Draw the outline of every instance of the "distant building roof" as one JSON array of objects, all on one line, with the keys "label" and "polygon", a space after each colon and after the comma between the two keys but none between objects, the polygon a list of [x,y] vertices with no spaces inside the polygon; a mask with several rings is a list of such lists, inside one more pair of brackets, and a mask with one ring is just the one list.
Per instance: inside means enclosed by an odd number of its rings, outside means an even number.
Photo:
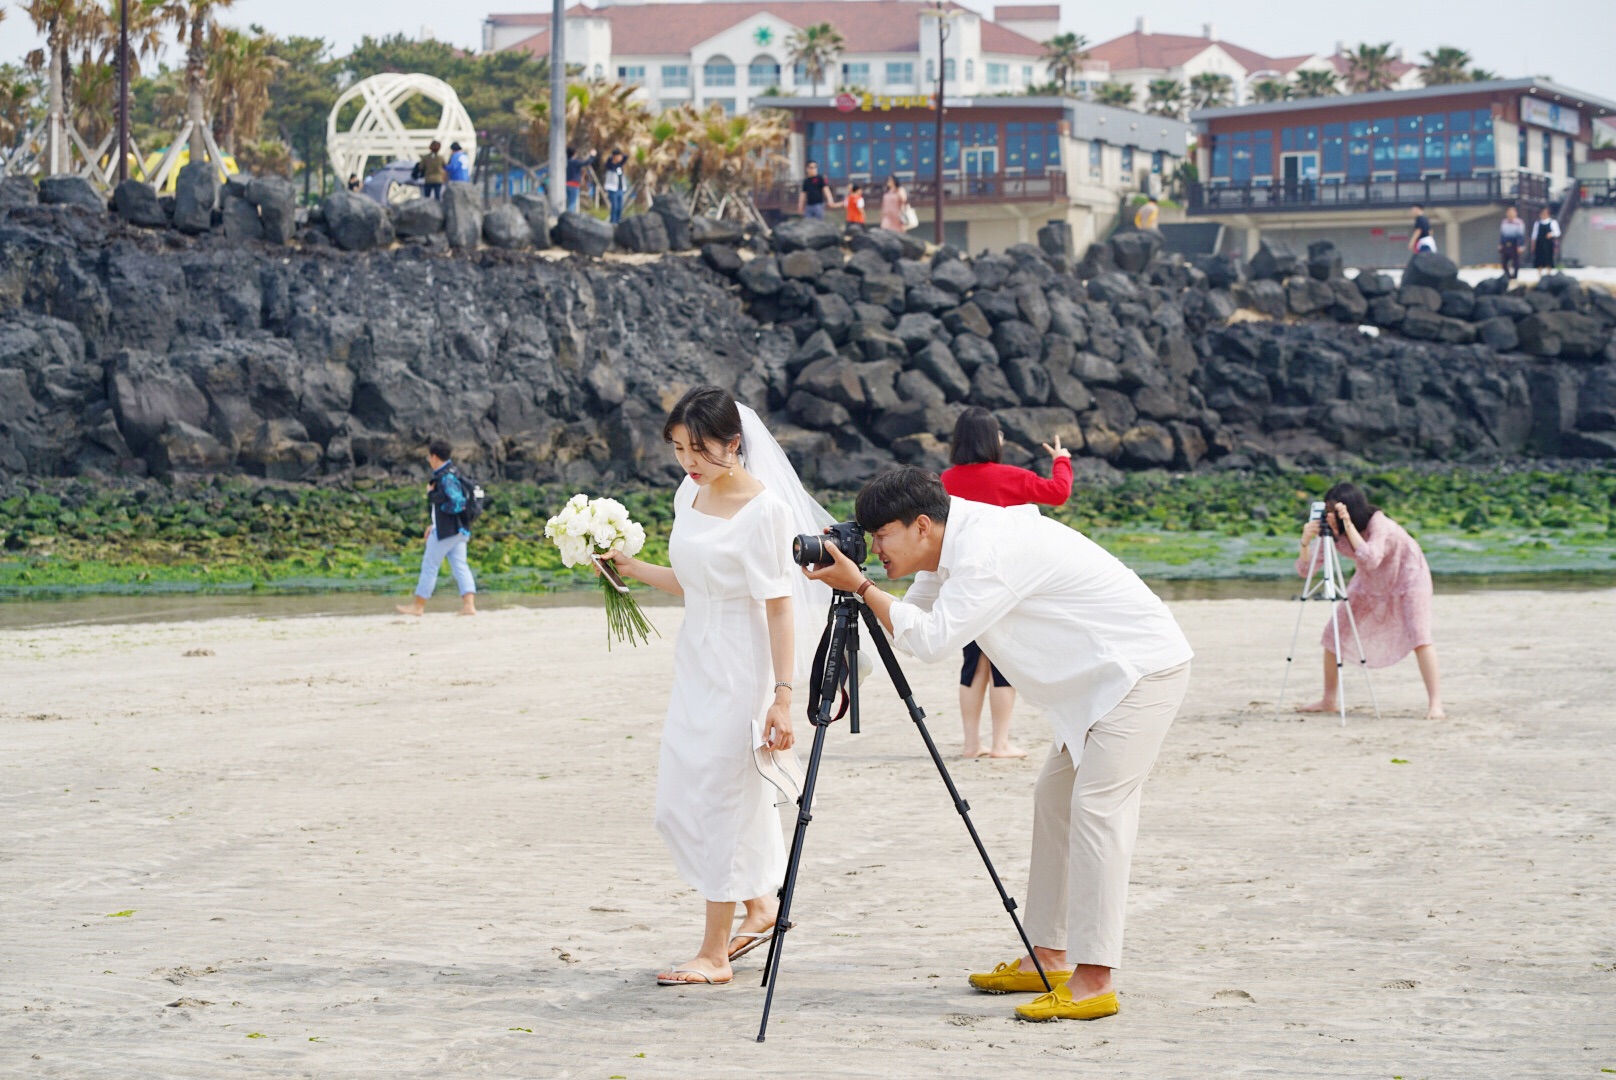
[{"label": "distant building roof", "polygon": [[1224,118],[1291,112],[1342,106],[1361,107],[1472,94],[1523,92],[1591,111],[1591,118],[1608,120],[1616,116],[1616,102],[1580,92],[1540,78],[1467,82],[1398,91],[1384,91],[1197,110],[1189,115],[1192,122],[1204,122]]},{"label": "distant building roof", "polygon": [[[612,54],[619,56],[683,54],[729,28],[764,12],[800,28],[828,22],[844,37],[846,53],[899,53],[920,51],[919,14],[938,5],[920,0],[719,0],[715,2],[612,5],[596,9],[578,6],[567,9],[569,16],[604,18],[612,24]],[[984,53],[1041,57],[1045,51],[1039,42],[983,18],[981,24],[981,45]],[[550,20],[549,13],[488,14],[485,21],[498,25],[535,27],[535,35],[507,48],[513,50],[540,52]],[[959,4],[946,0],[944,8],[960,8]]]},{"label": "distant building roof", "polygon": [[994,8],[993,19],[998,20],[1059,20],[1060,10],[1058,3],[1050,5],[999,5]]},{"label": "distant building roof", "polygon": [[1144,69],[1169,69],[1180,66],[1209,48],[1218,47],[1248,70],[1273,68],[1275,61],[1267,56],[1231,43],[1204,36],[1148,33],[1137,30],[1092,47],[1087,50],[1090,57],[1107,61],[1112,71]]}]

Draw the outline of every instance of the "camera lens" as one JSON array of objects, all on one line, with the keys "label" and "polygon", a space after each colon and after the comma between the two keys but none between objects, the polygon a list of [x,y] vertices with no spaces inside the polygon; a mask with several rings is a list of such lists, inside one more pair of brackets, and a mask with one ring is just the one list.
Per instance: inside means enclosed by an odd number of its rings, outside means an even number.
[{"label": "camera lens", "polygon": [[799,566],[817,566],[829,560],[824,546],[823,537],[811,534],[803,534],[795,537],[793,541],[793,559]]}]

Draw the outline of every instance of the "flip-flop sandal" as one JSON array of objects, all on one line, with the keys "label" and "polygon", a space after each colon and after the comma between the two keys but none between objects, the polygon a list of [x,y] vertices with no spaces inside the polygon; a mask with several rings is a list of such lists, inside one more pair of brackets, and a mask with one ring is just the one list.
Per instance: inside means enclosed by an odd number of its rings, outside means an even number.
[{"label": "flip-flop sandal", "polygon": [[733,975],[730,979],[716,980],[699,970],[688,968],[680,968],[672,970],[671,975],[690,974],[699,976],[699,978],[690,980],[658,977],[657,984],[663,986],[714,985],[725,985],[732,981]]},{"label": "flip-flop sandal", "polygon": [[[731,942],[738,938],[749,939],[746,943],[739,948],[729,953],[729,958],[732,962],[761,946],[767,944],[772,940],[776,928],[772,927],[760,933],[753,933],[745,932],[732,935]],[[796,923],[789,924],[788,929],[796,929]]]}]

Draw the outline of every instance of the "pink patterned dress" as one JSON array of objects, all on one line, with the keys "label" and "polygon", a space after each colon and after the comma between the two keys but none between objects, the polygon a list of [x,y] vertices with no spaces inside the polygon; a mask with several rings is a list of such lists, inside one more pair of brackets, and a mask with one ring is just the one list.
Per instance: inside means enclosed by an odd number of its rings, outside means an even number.
[{"label": "pink patterned dress", "polygon": [[[1390,667],[1418,647],[1432,644],[1431,627],[1432,582],[1429,568],[1419,544],[1398,524],[1378,510],[1372,517],[1356,552],[1344,536],[1336,537],[1337,552],[1353,560],[1357,568],[1347,587],[1348,603],[1356,621],[1368,668]],[[1344,614],[1340,628],[1341,658],[1345,663],[1358,663],[1358,652]],[[1335,652],[1335,633],[1327,620],[1320,641],[1325,650]],[[1299,576],[1306,577],[1310,560],[1299,555],[1295,568]]]}]

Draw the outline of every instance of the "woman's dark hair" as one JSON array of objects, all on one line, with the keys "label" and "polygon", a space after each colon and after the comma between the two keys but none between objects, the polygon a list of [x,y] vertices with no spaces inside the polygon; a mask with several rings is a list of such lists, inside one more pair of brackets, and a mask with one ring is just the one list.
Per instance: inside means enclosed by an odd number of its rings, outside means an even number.
[{"label": "woman's dark hair", "polygon": [[691,447],[716,464],[720,462],[708,450],[709,441],[721,445],[741,436],[742,424],[740,412],[732,393],[720,387],[711,385],[701,385],[688,390],[671,409],[663,430],[664,442],[672,442],[674,427],[682,425],[686,428]]},{"label": "woman's dark hair", "polygon": [[428,451],[430,455],[442,461],[449,461],[452,457],[452,446],[446,439],[435,438],[429,442]]},{"label": "woman's dark hair", "polygon": [[1352,482],[1343,482],[1335,485],[1324,495],[1327,506],[1337,503],[1344,505],[1353,524],[1360,533],[1366,532],[1372,517],[1380,508],[1370,503],[1364,491]]},{"label": "woman's dark hair", "polygon": [[898,465],[883,470],[860,491],[855,504],[855,519],[861,528],[871,534],[895,520],[908,527],[922,514],[939,524],[947,522],[950,503],[949,495],[936,475],[915,466]]},{"label": "woman's dark hair", "polygon": [[902,190],[902,183],[896,174],[889,174],[885,182],[888,187],[893,190]]},{"label": "woman's dark hair", "polygon": [[950,458],[952,465],[964,465],[1000,461],[1002,454],[999,421],[986,409],[976,405],[964,410],[957,419],[952,438]]}]

